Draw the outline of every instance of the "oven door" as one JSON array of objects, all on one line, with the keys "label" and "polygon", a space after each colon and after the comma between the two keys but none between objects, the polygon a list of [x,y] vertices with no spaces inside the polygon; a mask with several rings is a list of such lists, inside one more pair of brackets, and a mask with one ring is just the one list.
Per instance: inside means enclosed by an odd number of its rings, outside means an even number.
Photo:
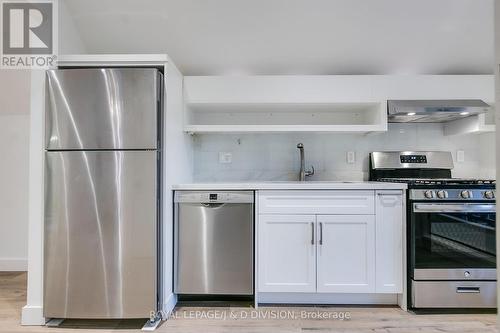
[{"label": "oven door", "polygon": [[410,227],[410,275],[415,280],[496,280],[496,257],[495,234],[496,224],[495,220],[496,208],[494,202],[484,203],[474,203],[452,202],[441,203],[427,202],[413,202],[411,206]]}]

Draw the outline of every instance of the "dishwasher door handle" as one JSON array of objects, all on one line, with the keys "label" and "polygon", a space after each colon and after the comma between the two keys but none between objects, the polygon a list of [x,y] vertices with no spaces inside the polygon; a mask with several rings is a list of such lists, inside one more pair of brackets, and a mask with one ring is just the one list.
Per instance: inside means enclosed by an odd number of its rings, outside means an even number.
[{"label": "dishwasher door handle", "polygon": [[225,203],[200,203],[202,204],[199,204],[205,208],[217,208],[221,207],[225,205]]}]

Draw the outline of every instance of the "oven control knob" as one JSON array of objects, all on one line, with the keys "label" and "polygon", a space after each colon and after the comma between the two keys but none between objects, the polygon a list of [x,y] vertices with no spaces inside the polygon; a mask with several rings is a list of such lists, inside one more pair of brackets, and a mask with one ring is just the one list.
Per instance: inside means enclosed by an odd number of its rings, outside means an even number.
[{"label": "oven control knob", "polygon": [[494,199],[495,197],[495,195],[493,191],[485,191],[484,194],[484,198],[487,199]]},{"label": "oven control knob", "polygon": [[437,193],[436,193],[438,198],[443,199],[448,198],[448,192],[444,190],[439,190],[441,191],[437,191]]},{"label": "oven control knob", "polygon": [[465,271],[464,273],[464,277],[468,278],[469,276],[470,278],[471,274],[469,271]]},{"label": "oven control knob", "polygon": [[460,194],[463,199],[469,199],[473,196],[472,195],[471,191],[467,190],[462,190]]},{"label": "oven control knob", "polygon": [[434,197],[434,191],[428,190],[427,190],[424,192],[424,196],[429,199],[435,198]]}]

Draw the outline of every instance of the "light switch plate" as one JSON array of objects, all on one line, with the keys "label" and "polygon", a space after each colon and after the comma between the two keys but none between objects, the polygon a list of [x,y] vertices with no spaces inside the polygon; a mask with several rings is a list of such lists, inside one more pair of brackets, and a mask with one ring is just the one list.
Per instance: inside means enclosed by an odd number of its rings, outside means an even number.
[{"label": "light switch plate", "polygon": [[346,155],[346,159],[348,164],[354,164],[355,162],[355,152],[353,151],[348,151]]},{"label": "light switch plate", "polygon": [[224,164],[228,164],[232,163],[232,153],[230,152],[219,152],[219,163]]},{"label": "light switch plate", "polygon": [[462,163],[465,162],[465,152],[462,150],[458,150],[456,153],[456,158],[458,163]]}]

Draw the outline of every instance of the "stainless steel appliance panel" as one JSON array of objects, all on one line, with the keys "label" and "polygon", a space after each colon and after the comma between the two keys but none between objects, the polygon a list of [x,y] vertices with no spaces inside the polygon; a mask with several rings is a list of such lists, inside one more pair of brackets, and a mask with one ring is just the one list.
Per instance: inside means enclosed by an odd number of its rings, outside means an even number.
[{"label": "stainless steel appliance panel", "polygon": [[[372,168],[377,169],[400,169],[411,168],[434,169],[453,169],[453,160],[451,152],[437,151],[385,151],[383,152],[371,152],[371,158]],[[426,163],[403,163],[401,157],[405,156],[425,156],[426,160]]]},{"label": "stainless steel appliance panel", "polygon": [[157,149],[157,104],[160,98],[161,74],[155,69],[125,68],[103,68],[101,69],[71,69],[51,70],[47,72],[46,87],[46,136],[45,141],[46,149],[52,150],[85,149]]},{"label": "stainless steel appliance panel", "polygon": [[494,281],[448,281],[444,282],[416,281],[412,281],[412,306],[418,308],[495,308],[497,305],[496,287],[497,283]]},{"label": "stainless steel appliance panel", "polygon": [[149,318],[149,312],[156,309],[156,260],[157,196],[157,151],[90,151],[46,152],[45,205],[44,292],[44,317],[52,318]]},{"label": "stainless steel appliance panel", "polygon": [[[425,189],[413,189],[409,190],[409,197],[411,200],[428,201],[472,201],[470,200],[492,202],[495,197],[496,199],[496,190],[492,189],[485,189],[449,188],[441,190]],[[454,204],[456,210],[461,203]],[[463,208],[467,209],[466,205],[462,204]],[[486,209],[487,205],[486,205],[481,209]],[[495,210],[495,207],[491,208]],[[470,208],[474,206],[469,206]]]},{"label": "stainless steel appliance panel", "polygon": [[174,197],[174,201],[177,203],[247,203],[254,204],[254,193],[251,191],[219,191],[215,192],[205,191],[176,191]]},{"label": "stainless steel appliance panel", "polygon": [[388,100],[388,122],[417,123],[432,123],[447,122],[453,120],[460,119],[488,112],[490,107],[488,104],[481,100]]},{"label": "stainless steel appliance panel", "polygon": [[413,269],[413,276],[414,280],[432,280],[436,281],[451,280],[491,280],[496,281],[497,278],[496,269],[488,268],[477,269],[475,268],[444,268],[442,269],[436,268],[432,269]]},{"label": "stainless steel appliance panel", "polygon": [[413,213],[461,213],[496,213],[496,203],[413,203]]},{"label": "stainless steel appliance panel", "polygon": [[[214,294],[237,295],[253,295],[253,204],[246,199],[239,203],[230,198],[226,197],[225,202],[196,203],[186,202],[176,203],[176,217],[175,262],[176,270],[174,292],[181,294]],[[251,197],[253,202],[253,192],[246,192]],[[188,194],[186,200],[191,201]]]}]

